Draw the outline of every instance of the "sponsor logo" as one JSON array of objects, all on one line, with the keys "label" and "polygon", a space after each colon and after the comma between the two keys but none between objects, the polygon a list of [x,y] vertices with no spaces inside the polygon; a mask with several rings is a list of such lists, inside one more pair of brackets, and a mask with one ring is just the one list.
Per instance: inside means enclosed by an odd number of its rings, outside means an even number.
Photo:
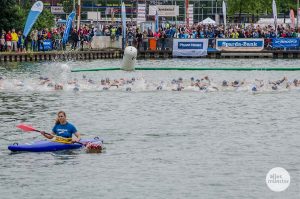
[{"label": "sponsor logo", "polygon": [[280,192],[285,190],[289,187],[290,183],[290,176],[288,172],[283,168],[279,167],[277,167],[272,169],[267,173],[266,178],[266,183],[267,185],[270,189],[271,190],[275,192]]},{"label": "sponsor logo", "polygon": [[178,49],[203,49],[203,42],[178,42]]}]

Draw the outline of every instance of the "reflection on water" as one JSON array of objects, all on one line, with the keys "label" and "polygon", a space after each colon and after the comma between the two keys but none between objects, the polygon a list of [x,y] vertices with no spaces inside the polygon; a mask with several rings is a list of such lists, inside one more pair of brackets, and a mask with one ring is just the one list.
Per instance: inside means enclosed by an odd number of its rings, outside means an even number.
[{"label": "reflection on water", "polygon": [[[148,198],[298,198],[299,190],[296,183],[300,180],[297,172],[300,164],[299,154],[300,126],[298,119],[300,110],[299,102],[300,98],[299,91],[292,80],[300,78],[300,72],[270,71],[231,72],[227,71],[162,71],[126,72],[122,71],[83,73],[70,73],[71,68],[91,68],[120,66],[121,60],[99,60],[101,61],[83,62],[23,63],[14,67],[8,65],[0,66],[1,75],[3,79],[0,85],[0,193],[9,199],[17,197],[28,198],[69,198],[83,195],[87,198],[143,198],[146,194]],[[11,154],[6,147],[14,142],[23,143],[44,139],[37,133],[25,133],[17,129],[16,125],[25,122],[39,129],[50,132],[58,110],[66,111],[68,120],[74,123],[84,138],[92,138],[98,136],[104,139],[106,150],[100,154],[88,154],[83,150],[66,151],[51,153],[21,153]],[[141,66],[226,67],[261,67],[300,66],[299,60],[239,60],[173,59],[171,60],[139,60],[137,65]],[[268,171],[275,166],[281,166],[290,173],[292,180],[290,187],[284,192],[280,193],[270,192],[265,183],[265,178]],[[104,91],[100,81],[108,79],[121,81],[125,79],[127,84],[114,86]],[[55,84],[63,84],[63,90],[55,90],[47,84],[40,84],[46,76]],[[77,78],[79,91],[73,92],[75,84],[67,84]],[[273,91],[271,82],[275,82],[279,89]],[[81,187],[70,192],[65,192],[70,187]],[[191,76],[199,86],[192,86]],[[229,87],[222,86],[224,80],[228,81]],[[276,81],[288,78],[278,85]],[[162,82],[162,90],[156,89]],[[263,87],[257,80],[263,80]],[[239,81],[238,86],[234,85],[235,80]],[[252,90],[255,83],[257,91]],[[179,92],[178,85],[183,87]],[[204,77],[209,76],[210,82]],[[131,90],[125,90],[130,85]]]}]

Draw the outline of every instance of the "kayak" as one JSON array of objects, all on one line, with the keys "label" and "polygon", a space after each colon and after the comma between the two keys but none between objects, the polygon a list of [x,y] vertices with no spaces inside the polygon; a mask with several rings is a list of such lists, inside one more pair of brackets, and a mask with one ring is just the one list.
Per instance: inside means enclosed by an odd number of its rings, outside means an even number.
[{"label": "kayak", "polygon": [[101,143],[102,146],[103,140],[97,137],[93,138],[95,139],[83,139],[79,141],[83,144],[77,143],[68,144],[47,140],[41,141],[37,141],[30,143],[21,144],[15,143],[13,145],[9,145],[8,148],[10,151],[17,152],[22,152],[20,151],[27,152],[47,152],[54,151],[65,150],[78,149],[82,147],[86,144],[90,142],[91,143]]}]

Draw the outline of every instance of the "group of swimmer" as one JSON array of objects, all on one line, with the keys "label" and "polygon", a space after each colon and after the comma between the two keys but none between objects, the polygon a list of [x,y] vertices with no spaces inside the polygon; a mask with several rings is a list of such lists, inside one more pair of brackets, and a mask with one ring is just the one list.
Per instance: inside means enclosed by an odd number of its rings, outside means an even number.
[{"label": "group of swimmer", "polygon": [[[89,88],[93,88],[104,91],[109,90],[136,91],[143,90],[155,90],[178,91],[199,91],[208,92],[230,90],[248,90],[254,92],[265,90],[270,90],[275,91],[281,89],[288,89],[300,87],[300,80],[294,79],[291,81],[286,77],[273,81],[269,81],[256,79],[252,81],[240,80],[235,80],[231,81],[225,80],[216,82],[207,76],[200,78],[196,78],[192,77],[188,79],[184,79],[180,77],[176,79],[172,79],[171,81],[165,81],[149,82],[142,77],[136,78],[135,77],[129,78],[112,79],[106,78],[100,80],[99,82],[86,77],[84,74],[81,79],[75,78],[64,83],[58,83],[47,77],[40,76],[34,85],[56,91],[63,90],[71,90],[75,92],[83,90],[88,90]],[[19,88],[25,87],[27,82],[15,80],[7,79],[3,77],[0,77],[0,90],[3,90],[7,84]],[[10,81],[10,83],[4,82],[6,81]]]},{"label": "group of swimmer", "polygon": [[[268,81],[256,79],[253,81],[239,80],[227,81],[229,80],[224,80],[220,83],[213,82],[208,76],[204,76],[203,78],[196,79],[196,81],[194,77],[191,77],[189,82],[191,82],[186,86],[184,86],[184,82],[182,78],[174,79],[170,82],[174,85],[176,85],[177,86],[171,90],[176,91],[181,91],[185,89],[191,90],[189,89],[194,88],[201,90],[199,91],[208,91],[231,90],[249,90],[253,92],[257,92],[261,90],[271,90],[275,91],[281,89],[289,89],[293,88],[300,87],[300,80],[296,79],[292,81],[288,80],[287,76],[275,81]],[[159,87],[158,90],[161,90],[161,87]]]}]

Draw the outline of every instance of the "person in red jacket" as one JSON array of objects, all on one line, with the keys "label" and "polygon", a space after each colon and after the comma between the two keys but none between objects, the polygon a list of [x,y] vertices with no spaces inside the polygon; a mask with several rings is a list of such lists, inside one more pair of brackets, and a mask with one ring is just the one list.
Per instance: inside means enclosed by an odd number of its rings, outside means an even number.
[{"label": "person in red jacket", "polygon": [[7,51],[9,51],[10,53],[12,44],[12,38],[11,31],[8,31],[8,32],[5,37],[6,42],[7,46]]}]

